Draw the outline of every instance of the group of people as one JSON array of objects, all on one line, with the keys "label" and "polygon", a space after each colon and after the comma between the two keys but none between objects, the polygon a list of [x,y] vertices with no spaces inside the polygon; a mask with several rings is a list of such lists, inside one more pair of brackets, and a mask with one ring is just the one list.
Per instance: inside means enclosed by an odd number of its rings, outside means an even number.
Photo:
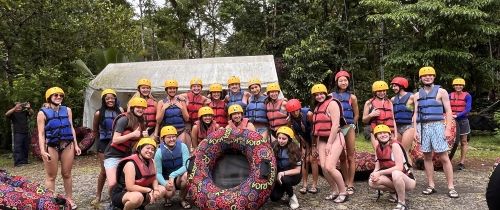
[{"label": "group of people", "polygon": [[[199,143],[212,132],[220,128],[246,129],[257,132],[270,141],[276,156],[278,170],[275,186],[271,194],[271,201],[278,201],[287,193],[292,210],[300,206],[292,187],[302,182],[299,193],[318,193],[318,170],[320,166],[329,187],[327,195],[324,199],[339,203],[346,202],[355,192],[353,181],[355,170],[355,130],[359,117],[357,97],[350,92],[350,74],[342,69],[335,76],[333,92],[329,92],[324,84],[316,84],[310,89],[315,108],[302,107],[300,100],[282,98],[279,83],[270,83],[263,92],[260,79],[253,79],[248,82],[248,91],[242,90],[240,79],[232,75],[228,80],[228,94],[224,97],[222,84],[210,84],[207,96],[202,95],[203,85],[201,79],[195,78],[190,81],[190,90],[186,93],[179,94],[177,80],[165,80],[165,97],[157,100],[151,93],[151,81],[147,79],[138,80],[137,91],[128,103],[126,111],[120,107],[115,90],[105,89],[101,93],[102,107],[94,114],[93,131],[97,139],[97,148],[101,166],[94,205],[100,203],[104,183],[107,178],[112,205],[119,208],[135,209],[164,197],[166,206],[172,205],[171,198],[180,189],[181,207],[192,208],[186,197],[187,176],[186,165],[188,159]],[[370,176],[369,184],[372,188],[390,192],[395,195],[396,209],[406,209],[405,191],[415,188],[415,179],[411,172],[407,153],[414,139],[421,141],[424,156],[425,170],[429,187],[421,193],[428,195],[435,193],[433,175],[432,151],[438,153],[447,178],[450,197],[457,198],[458,194],[454,188],[452,166],[447,154],[448,146],[445,138],[451,138],[451,120],[457,120],[462,136],[462,156],[459,167],[463,169],[469,129],[467,115],[471,107],[471,96],[463,90],[466,81],[459,78],[452,81],[455,91],[449,95],[447,91],[434,83],[436,73],[433,67],[423,67],[418,71],[422,87],[415,95],[407,91],[409,81],[402,77],[396,77],[391,82],[392,89],[396,95],[389,100],[387,92],[390,86],[384,81],[375,81],[372,87],[373,97],[364,104],[362,120],[372,128],[371,140],[377,159],[375,170]],[[76,206],[72,199],[71,168],[74,156],[80,154],[73,127],[71,109],[62,105],[64,90],[54,86],[46,91],[46,103],[37,116],[39,142],[46,173],[46,186],[53,191],[59,159],[62,164],[62,174],[66,195],[74,210]],[[309,166],[312,171],[312,182],[309,186],[308,176]],[[335,167],[340,158],[340,171]]]}]

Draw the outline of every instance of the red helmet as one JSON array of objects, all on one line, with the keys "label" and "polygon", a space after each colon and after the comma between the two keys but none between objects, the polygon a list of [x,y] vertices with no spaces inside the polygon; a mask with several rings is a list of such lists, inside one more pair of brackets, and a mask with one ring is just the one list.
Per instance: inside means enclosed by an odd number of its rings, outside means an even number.
[{"label": "red helmet", "polygon": [[395,77],[391,82],[391,84],[396,84],[403,87],[404,88],[408,88],[408,80],[406,78],[402,77]]},{"label": "red helmet", "polygon": [[286,104],[286,108],[287,112],[293,112],[298,110],[301,109],[301,102],[297,99],[293,99],[289,100]]},{"label": "red helmet", "polygon": [[335,76],[335,81],[337,81],[339,77],[345,76],[348,80],[350,77],[350,76],[348,72],[344,70],[340,70]]}]

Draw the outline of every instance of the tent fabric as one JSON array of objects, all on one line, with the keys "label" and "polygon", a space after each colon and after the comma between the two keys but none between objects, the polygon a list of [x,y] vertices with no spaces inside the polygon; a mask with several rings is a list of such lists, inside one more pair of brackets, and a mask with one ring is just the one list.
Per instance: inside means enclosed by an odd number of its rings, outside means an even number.
[{"label": "tent fabric", "polygon": [[100,95],[102,90],[109,88],[113,89],[117,92],[117,96],[121,106],[126,108],[126,104],[136,90],[137,86],[137,80],[144,78],[150,79],[153,85],[152,89],[153,95],[158,98],[165,98],[164,81],[168,79],[176,79],[179,83],[179,93],[188,91],[190,87],[189,83],[191,79],[196,77],[202,79],[204,86],[204,91],[208,90],[209,84],[216,83],[221,83],[226,90],[227,88],[227,79],[232,75],[240,77],[242,89],[247,89],[249,80],[253,78],[257,78],[261,80],[263,88],[269,83],[278,82],[274,61],[274,57],[270,55],[259,56],[225,57],[196,59],[174,60],[109,64],[91,81],[86,89],[83,119],[83,126],[92,127],[93,116],[96,110],[101,107],[101,102]]}]

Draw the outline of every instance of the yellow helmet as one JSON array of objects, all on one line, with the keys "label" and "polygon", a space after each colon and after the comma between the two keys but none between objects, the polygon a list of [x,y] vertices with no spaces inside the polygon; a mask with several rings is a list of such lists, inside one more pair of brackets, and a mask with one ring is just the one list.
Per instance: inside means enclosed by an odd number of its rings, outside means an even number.
[{"label": "yellow helmet", "polygon": [[209,92],[222,92],[222,88],[223,89],[221,84],[217,83],[213,83],[215,84],[211,84],[209,87]]},{"label": "yellow helmet", "polygon": [[190,80],[190,86],[194,85],[198,85],[202,86],[202,80],[199,78],[194,78]]},{"label": "yellow helmet", "polygon": [[152,84],[150,80],[148,79],[146,79],[142,78],[144,79],[139,79],[137,83],[137,87],[142,86],[147,86],[152,87]]},{"label": "yellow helmet", "polygon": [[166,80],[164,83],[165,88],[169,88],[173,87],[178,88],[178,84],[177,80]]},{"label": "yellow helmet", "polygon": [[389,127],[387,125],[383,124],[380,124],[376,126],[373,130],[373,134],[376,135],[378,133],[384,132],[391,133],[391,131]]},{"label": "yellow helmet", "polygon": [[318,84],[314,85],[311,89],[311,94],[320,93],[325,93],[325,94],[327,93],[327,89],[325,85],[321,84]]},{"label": "yellow helmet", "polygon": [[281,127],[277,130],[276,134],[278,134],[282,133],[287,135],[291,138],[293,139],[295,138],[294,131],[289,127],[287,126],[283,126]]},{"label": "yellow helmet", "polygon": [[214,115],[214,113],[213,109],[207,106],[203,107],[201,107],[198,111],[198,117],[200,117],[204,115]]},{"label": "yellow helmet", "polygon": [[155,141],[155,140],[152,139],[148,137],[145,137],[140,139],[136,146],[136,150],[140,147],[147,144],[152,145],[156,150],[157,145]]},{"label": "yellow helmet", "polygon": [[266,92],[275,91],[281,91],[280,88],[279,84],[277,83],[271,83],[269,84],[268,85],[266,91]]},{"label": "yellow helmet", "polygon": [[253,78],[254,79],[250,79],[248,85],[250,90],[250,86],[254,85],[258,85],[261,86],[261,81],[259,79]]},{"label": "yellow helmet", "polygon": [[235,76],[231,76],[228,80],[228,85],[233,84],[240,84],[240,78]]},{"label": "yellow helmet", "polygon": [[419,77],[421,77],[425,75],[433,75],[435,76],[436,74],[435,69],[432,67],[422,67],[419,71]]},{"label": "yellow helmet", "polygon": [[47,90],[45,94],[46,101],[48,101],[51,95],[56,94],[54,93],[64,94],[64,92],[61,88],[57,87],[52,87],[48,89]]},{"label": "yellow helmet", "polygon": [[375,81],[372,86],[372,92],[387,90],[389,89],[388,84],[384,81]]},{"label": "yellow helmet", "polygon": [[103,90],[101,94],[101,98],[106,95],[109,94],[113,94],[116,98],[116,92],[112,89],[107,89]]},{"label": "yellow helmet", "polygon": [[138,97],[134,97],[131,99],[130,100],[128,104],[131,107],[140,107],[147,108],[147,103],[145,99]]},{"label": "yellow helmet", "polygon": [[177,131],[175,127],[173,126],[165,126],[161,129],[160,133],[160,137],[162,138],[167,135],[177,135]]},{"label": "yellow helmet", "polygon": [[465,80],[461,78],[457,78],[453,80],[452,85],[461,85],[465,86]]},{"label": "yellow helmet", "polygon": [[236,113],[243,113],[243,110],[241,106],[237,104],[235,104],[231,105],[228,109],[228,115],[231,116],[231,114]]}]

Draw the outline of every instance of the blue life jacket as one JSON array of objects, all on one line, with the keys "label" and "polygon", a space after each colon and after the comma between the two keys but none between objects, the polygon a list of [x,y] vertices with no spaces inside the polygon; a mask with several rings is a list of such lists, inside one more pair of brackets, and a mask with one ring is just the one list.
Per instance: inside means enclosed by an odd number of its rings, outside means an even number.
[{"label": "blue life jacket", "polygon": [[73,141],[73,136],[71,124],[68,117],[68,110],[66,106],[60,106],[58,112],[50,108],[41,108],[41,110],[44,114],[46,118],[45,129],[44,127],[45,133],[45,137],[48,144],[58,144],[60,140],[67,141]]},{"label": "blue life jacket", "polygon": [[182,144],[181,140],[177,140],[175,146],[173,150],[168,149],[166,145],[162,142],[160,145],[161,152],[162,156],[162,172],[163,176],[168,178],[171,172],[176,171],[176,170],[183,166],[182,148]]},{"label": "blue life jacket", "polygon": [[341,102],[343,113],[345,119],[348,124],[354,124],[354,114],[352,106],[350,103],[351,99],[351,94],[348,92],[343,92],[339,93],[337,92],[333,92],[331,93],[332,97],[333,97]]},{"label": "blue life jacket", "polygon": [[393,107],[395,120],[397,125],[402,124],[411,124],[412,120],[413,112],[406,107],[406,104],[412,94],[408,92],[404,96],[400,98],[400,96],[398,93],[394,98]]},{"label": "blue life jacket", "polygon": [[116,117],[118,114],[115,110],[111,110],[105,109],[105,112],[103,113],[99,113],[102,115],[100,124],[99,129],[99,136],[100,140],[108,140],[112,138],[113,130],[113,122]]},{"label": "blue life jacket", "polygon": [[[166,109],[165,109],[163,118],[162,122],[162,126],[165,126],[170,125],[175,127],[178,131],[184,129],[185,125],[184,119],[182,114],[182,110],[178,107],[175,105],[171,105],[171,106]],[[165,99],[162,101],[165,103],[168,101]]]},{"label": "blue life jacket", "polygon": [[245,116],[253,123],[253,122],[264,123],[268,123],[267,112],[266,106],[264,103],[267,97],[263,95],[262,95],[255,99],[252,95],[249,99],[249,103],[246,108],[246,112]]},{"label": "blue life jacket", "polygon": [[288,149],[284,148],[285,149],[280,148],[278,149],[277,160],[277,166],[278,172],[285,171],[291,169],[290,159],[288,153]]},{"label": "blue life jacket", "polygon": [[[312,123],[307,120],[307,115],[310,110],[309,108],[303,107],[305,108],[301,108],[300,113],[301,113],[301,117],[300,121],[291,117],[291,120],[292,128],[297,135],[302,137],[306,142],[311,143],[312,141]],[[301,128],[303,124],[305,129]]]},{"label": "blue life jacket", "polygon": [[436,100],[436,97],[438,93],[438,91],[440,87],[439,85],[434,85],[433,89],[431,90],[429,94],[427,94],[423,88],[420,88],[419,93],[418,105],[419,113],[417,117],[417,122],[424,122],[439,121],[444,120],[444,115],[443,117],[444,110],[443,105]]},{"label": "blue life jacket", "polygon": [[243,94],[244,94],[243,90],[240,90],[240,92],[236,94],[233,94],[230,90],[229,93],[229,100],[227,104],[225,105],[228,107],[234,104],[239,104],[245,112],[247,104],[243,103],[242,98],[243,100]]}]

